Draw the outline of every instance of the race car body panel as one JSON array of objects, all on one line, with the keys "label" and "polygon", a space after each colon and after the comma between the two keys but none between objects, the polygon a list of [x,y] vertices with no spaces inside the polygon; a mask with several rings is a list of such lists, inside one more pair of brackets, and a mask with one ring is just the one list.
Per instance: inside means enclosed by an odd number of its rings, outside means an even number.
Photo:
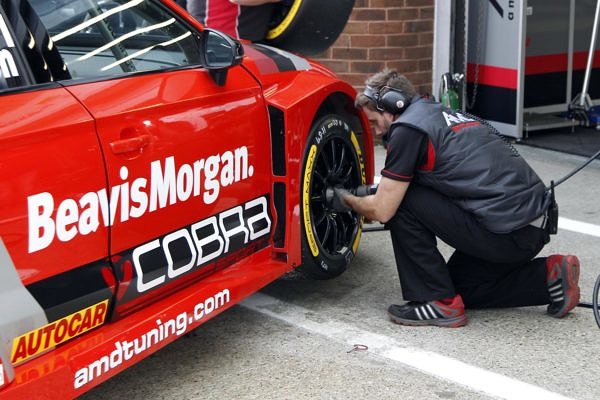
[{"label": "race car body panel", "polygon": [[[112,276],[111,270],[105,270],[107,263],[109,230],[85,217],[77,218],[79,207],[85,208],[86,198],[80,196],[82,192],[103,191],[106,186],[103,160],[93,120],[87,111],[64,88],[50,87],[43,90],[0,97],[0,107],[3,117],[0,123],[0,147],[2,151],[0,193],[3,206],[0,210],[0,239],[8,252],[2,262],[2,300],[0,304],[0,332],[3,369],[10,371],[13,365],[18,365],[90,330],[93,326],[76,321],[67,328],[68,317],[74,312],[103,302],[104,315],[96,326],[103,324],[114,287],[103,279],[103,271]],[[63,321],[60,331],[48,324]],[[23,114],[20,104],[26,105],[27,113]],[[10,279],[17,275],[21,282]]]},{"label": "race car body panel", "polygon": [[[74,208],[72,202],[64,203],[62,209],[58,200],[77,197],[81,192],[97,191],[106,187],[102,154],[97,137],[93,119],[80,103],[63,88],[50,88],[45,90],[0,97],[0,109],[3,117],[0,122],[0,148],[7,151],[2,152],[2,178],[0,182],[0,200],[3,205],[0,209],[1,230],[0,235],[19,270],[19,274],[25,285],[43,280],[84,264],[90,260],[102,259],[107,256],[108,242],[108,227],[80,222],[70,213]],[[51,216],[53,208],[60,208],[61,220]],[[24,115],[19,104],[26,104],[28,113]],[[74,234],[81,231],[87,234]]]},{"label": "race car body panel", "polygon": [[[244,68],[234,67],[229,70],[225,86],[216,86],[206,71],[198,69],[156,74],[146,74],[125,80],[104,81],[71,86],[67,88],[94,116],[107,168],[108,184],[112,207],[111,256],[119,281],[116,310],[119,315],[178,288],[182,283],[205,276],[214,270],[216,260],[241,250],[261,237],[264,246],[268,237],[270,224],[268,196],[270,189],[270,171],[269,136],[269,121],[260,87]],[[249,213],[240,208],[253,199],[263,199],[263,208],[265,227],[255,232],[248,224]],[[200,240],[205,231],[211,239]],[[227,122],[235,117],[235,125]]]},{"label": "race car body panel", "polygon": [[[367,118],[353,107],[354,89],[322,66],[292,54],[263,45],[241,44],[218,32],[207,30],[168,0],[60,0],[10,0],[0,4],[0,50],[4,63],[0,71],[0,201],[0,399],[73,398],[182,336],[303,262],[302,186],[310,172],[304,167],[308,140],[320,140],[314,124],[328,114],[348,129],[334,133],[341,143],[358,138],[357,144],[349,147],[361,164],[353,173],[365,171],[367,184],[373,180],[372,138]],[[359,235],[350,244],[358,245]]]},{"label": "race car body panel", "polygon": [[79,340],[69,342],[53,351],[51,355],[36,358],[17,368],[14,380],[0,392],[2,400],[41,399],[58,399],[73,398],[155,352],[230,307],[289,270],[286,263],[272,260],[269,249],[264,249],[203,280],[201,286],[188,286],[135,312],[135,318],[124,318],[92,331]]}]

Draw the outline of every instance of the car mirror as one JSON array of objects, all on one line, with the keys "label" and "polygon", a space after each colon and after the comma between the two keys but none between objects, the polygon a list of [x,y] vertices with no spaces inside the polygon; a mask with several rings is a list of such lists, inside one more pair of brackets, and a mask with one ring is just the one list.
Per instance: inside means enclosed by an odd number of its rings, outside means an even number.
[{"label": "car mirror", "polygon": [[225,84],[228,68],[241,64],[243,57],[243,47],[240,42],[218,31],[210,29],[204,29],[202,39],[202,48],[203,63],[204,67],[208,69],[216,84],[222,86]]}]

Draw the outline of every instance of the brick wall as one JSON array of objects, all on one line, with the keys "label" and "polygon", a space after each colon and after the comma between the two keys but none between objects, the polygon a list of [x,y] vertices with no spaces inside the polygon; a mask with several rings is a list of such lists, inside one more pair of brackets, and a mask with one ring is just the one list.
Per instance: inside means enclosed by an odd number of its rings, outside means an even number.
[{"label": "brick wall", "polygon": [[345,29],[333,46],[323,53],[313,57],[336,72],[340,78],[350,83],[358,90],[363,89],[365,79],[370,75],[386,67],[396,69],[410,79],[420,93],[431,93],[434,14],[434,0],[356,0],[354,8]]}]

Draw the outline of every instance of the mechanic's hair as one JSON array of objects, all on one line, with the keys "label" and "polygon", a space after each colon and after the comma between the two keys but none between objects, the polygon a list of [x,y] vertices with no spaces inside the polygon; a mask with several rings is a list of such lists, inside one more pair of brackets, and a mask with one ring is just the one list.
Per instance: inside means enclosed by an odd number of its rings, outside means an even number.
[{"label": "mechanic's hair", "polygon": [[[410,100],[418,94],[411,82],[405,76],[400,74],[395,70],[387,68],[367,78],[365,83],[367,88],[372,92],[376,93],[380,98],[392,88],[400,91],[405,98]],[[372,96],[371,96],[362,92],[356,96],[355,103],[355,107],[360,108],[365,107],[373,111],[378,111],[376,103]]]}]

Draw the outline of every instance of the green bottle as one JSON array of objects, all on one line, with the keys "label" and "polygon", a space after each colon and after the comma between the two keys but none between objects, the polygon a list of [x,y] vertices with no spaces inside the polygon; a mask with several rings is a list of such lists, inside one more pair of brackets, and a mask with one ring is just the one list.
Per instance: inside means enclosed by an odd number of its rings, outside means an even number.
[{"label": "green bottle", "polygon": [[446,73],[442,75],[442,81],[440,87],[440,95],[439,93],[440,102],[445,106],[455,110],[460,110],[460,103],[458,94],[455,89],[453,84],[450,82],[453,82],[450,73]]}]

